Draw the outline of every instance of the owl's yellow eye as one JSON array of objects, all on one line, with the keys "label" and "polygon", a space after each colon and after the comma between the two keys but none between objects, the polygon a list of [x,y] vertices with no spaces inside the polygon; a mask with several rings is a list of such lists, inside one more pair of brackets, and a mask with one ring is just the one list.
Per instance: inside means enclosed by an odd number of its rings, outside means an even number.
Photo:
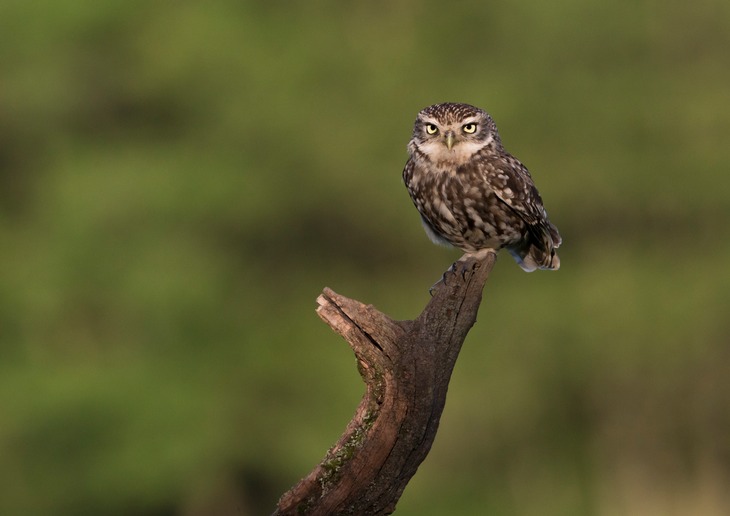
[{"label": "owl's yellow eye", "polygon": [[475,123],[468,123],[463,126],[462,129],[465,133],[471,134],[476,132],[477,126]]},{"label": "owl's yellow eye", "polygon": [[438,132],[438,128],[433,124],[429,124],[426,124],[426,131],[429,135],[433,135],[437,133]]}]

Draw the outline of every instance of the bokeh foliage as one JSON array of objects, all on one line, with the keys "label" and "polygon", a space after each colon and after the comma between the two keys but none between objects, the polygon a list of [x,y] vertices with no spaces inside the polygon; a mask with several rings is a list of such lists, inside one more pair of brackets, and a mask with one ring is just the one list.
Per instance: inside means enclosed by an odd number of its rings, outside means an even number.
[{"label": "bokeh foliage", "polygon": [[524,274],[504,255],[489,280],[480,316],[461,353],[434,448],[403,496],[397,514],[591,515],[730,514],[730,230],[730,4],[721,0],[504,2],[159,2],[8,0],[0,8],[0,514],[266,514],[279,495],[314,465],[343,430],[363,390],[350,352],[313,314],[314,300],[325,284],[402,319],[417,315],[427,300],[427,289],[459,253],[431,246],[399,178],[415,112],[431,103],[450,100],[474,103],[492,112],[507,148],[529,166],[565,242],[560,272]]}]

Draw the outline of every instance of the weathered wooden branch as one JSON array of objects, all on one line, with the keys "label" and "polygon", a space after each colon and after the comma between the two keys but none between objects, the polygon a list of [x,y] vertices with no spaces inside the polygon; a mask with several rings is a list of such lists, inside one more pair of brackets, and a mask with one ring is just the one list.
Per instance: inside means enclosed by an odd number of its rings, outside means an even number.
[{"label": "weathered wooden branch", "polygon": [[466,255],[455,263],[432,290],[432,298],[418,318],[407,321],[395,321],[373,307],[342,296],[325,287],[318,299],[317,314],[335,331],[344,337],[356,355],[359,371],[366,385],[366,392],[346,430],[320,463],[303,479],[280,498],[274,515],[382,515],[392,513],[404,489],[431,448],[444,406],[449,381],[464,339],[476,320],[484,285],[497,257],[492,251],[478,258]]}]

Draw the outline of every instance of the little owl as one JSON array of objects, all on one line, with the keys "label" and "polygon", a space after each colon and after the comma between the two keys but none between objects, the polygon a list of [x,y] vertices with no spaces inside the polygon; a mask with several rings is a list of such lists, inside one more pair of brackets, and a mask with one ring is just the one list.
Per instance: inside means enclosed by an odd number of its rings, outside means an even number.
[{"label": "little owl", "polygon": [[560,261],[555,249],[561,245],[561,237],[557,229],[549,220],[541,198],[526,167],[504,149],[494,121],[488,113],[471,105],[455,103],[443,103],[428,107],[419,112],[408,148],[410,157],[404,168],[403,177],[410,195],[421,216],[426,233],[436,243],[454,246],[468,253],[506,248],[523,270],[530,272],[536,269],[559,269]]}]

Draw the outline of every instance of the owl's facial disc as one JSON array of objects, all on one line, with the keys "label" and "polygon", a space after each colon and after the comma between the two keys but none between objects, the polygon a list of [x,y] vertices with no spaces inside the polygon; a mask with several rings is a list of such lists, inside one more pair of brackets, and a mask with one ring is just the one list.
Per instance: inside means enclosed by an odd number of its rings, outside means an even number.
[{"label": "owl's facial disc", "polygon": [[430,161],[446,166],[459,166],[469,161],[487,144],[492,140],[490,136],[484,141],[480,121],[475,118],[469,117],[463,120],[442,122],[431,118],[421,119],[419,130],[420,134],[416,140],[418,149],[426,155]]}]

